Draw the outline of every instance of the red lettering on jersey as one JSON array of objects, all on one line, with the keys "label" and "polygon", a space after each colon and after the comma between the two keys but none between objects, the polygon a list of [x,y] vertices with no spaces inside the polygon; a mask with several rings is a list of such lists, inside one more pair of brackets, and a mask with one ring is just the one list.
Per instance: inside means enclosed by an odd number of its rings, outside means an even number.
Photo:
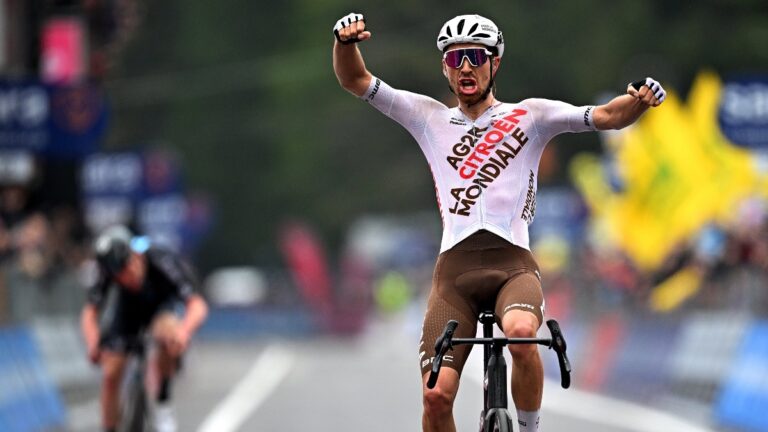
[{"label": "red lettering on jersey", "polygon": [[490,144],[495,144],[499,142],[504,139],[504,133],[500,132],[497,128],[496,124],[494,124],[494,129],[493,129],[486,134],[484,138],[484,142],[486,142]]},{"label": "red lettering on jersey", "polygon": [[508,133],[514,128],[515,124],[513,123],[508,122],[502,119],[501,119],[494,122],[493,127],[505,133]]},{"label": "red lettering on jersey", "polygon": [[[472,178],[475,174],[477,169],[473,169],[468,172],[464,170],[467,170],[467,166],[462,166],[460,170],[459,171],[460,176],[464,179],[468,179]],[[467,165],[471,165],[468,162]]]},{"label": "red lettering on jersey", "polygon": [[[478,156],[478,152],[476,149],[476,151],[472,153],[472,155],[468,158],[468,162],[469,161],[477,162],[479,164],[483,163],[483,159]],[[473,168],[477,168],[477,166],[472,166]],[[487,153],[488,152],[484,153],[487,154]],[[469,164],[469,162],[466,163]]]},{"label": "red lettering on jersey", "polygon": [[528,113],[527,112],[526,110],[518,109],[514,109],[511,114],[508,115],[503,119],[510,122],[514,124],[518,124],[519,122],[518,116],[519,117],[523,115]]},{"label": "red lettering on jersey", "polygon": [[475,151],[480,154],[488,156],[487,155],[489,154],[489,150],[493,148],[495,146],[491,145],[487,145],[485,142],[481,142],[483,143],[478,144]]},{"label": "red lettering on jersey", "polygon": [[[451,213],[468,216],[470,210],[485,189],[500,175],[502,170],[509,165],[508,161],[514,158],[529,139],[519,127],[515,128],[520,122],[520,117],[528,113],[525,109],[514,109],[504,117],[493,122],[491,128],[483,136],[479,136],[480,129],[473,129],[479,139],[477,144],[471,143],[474,149],[470,151],[469,147],[464,143],[466,136],[462,138],[461,142],[453,147],[454,154],[458,156],[470,155],[464,159],[457,157],[448,157],[449,163],[458,170],[462,179],[469,180],[477,175],[479,176],[468,189],[460,188],[451,189],[451,193],[456,201],[453,207],[448,209]],[[503,140],[509,135],[520,145],[513,147]],[[498,143],[510,152],[497,147]],[[457,167],[461,162],[461,168]]]}]

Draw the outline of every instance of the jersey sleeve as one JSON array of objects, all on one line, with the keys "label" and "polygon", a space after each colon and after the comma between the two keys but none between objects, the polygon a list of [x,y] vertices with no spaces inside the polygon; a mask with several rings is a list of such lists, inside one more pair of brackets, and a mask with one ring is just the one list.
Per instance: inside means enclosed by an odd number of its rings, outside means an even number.
[{"label": "jersey sleeve", "polygon": [[106,294],[109,285],[109,281],[107,277],[100,270],[100,272],[95,283],[88,288],[86,298],[86,302],[98,308],[102,304]]},{"label": "jersey sleeve", "polygon": [[594,106],[575,106],[565,102],[545,99],[527,99],[521,103],[528,107],[533,115],[534,123],[537,130],[545,142],[560,134],[569,132],[574,133],[578,132],[595,131],[595,127],[593,117]]},{"label": "jersey sleeve", "polygon": [[425,130],[428,118],[437,110],[446,109],[445,105],[427,96],[393,88],[374,75],[367,91],[360,97],[365,101],[387,116],[396,121],[408,130],[413,136],[418,136]]},{"label": "jersey sleeve", "polygon": [[153,262],[157,269],[164,274],[164,275],[175,289],[175,293],[181,299],[185,301],[189,299],[194,293],[197,287],[197,282],[191,267],[187,264],[178,256],[168,251],[156,249],[147,252],[149,257]]}]

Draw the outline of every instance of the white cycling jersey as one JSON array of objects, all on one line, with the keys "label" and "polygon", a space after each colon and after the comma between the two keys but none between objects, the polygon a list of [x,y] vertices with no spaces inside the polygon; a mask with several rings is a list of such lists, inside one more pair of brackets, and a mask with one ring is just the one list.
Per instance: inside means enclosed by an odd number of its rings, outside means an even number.
[{"label": "white cycling jersey", "polygon": [[429,163],[435,184],[438,203],[443,223],[443,234],[440,253],[446,251],[476,231],[485,229],[520,247],[530,249],[528,227],[535,215],[538,165],[545,146],[554,136],[566,132],[595,131],[592,115],[594,106],[577,107],[563,102],[543,99],[530,99],[514,104],[500,102],[492,106],[474,121],[464,115],[458,107],[450,108],[429,97],[393,88],[374,76],[368,89],[361,98],[406,128],[419,144]]}]

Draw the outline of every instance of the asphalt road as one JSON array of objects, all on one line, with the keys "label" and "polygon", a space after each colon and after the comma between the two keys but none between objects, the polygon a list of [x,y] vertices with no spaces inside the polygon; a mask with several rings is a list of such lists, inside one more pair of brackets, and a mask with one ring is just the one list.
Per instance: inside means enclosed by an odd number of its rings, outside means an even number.
[{"label": "asphalt road", "polygon": [[[361,336],[352,338],[315,337],[302,340],[198,341],[189,352],[184,371],[175,384],[174,397],[181,432],[294,431],[339,432],[364,430],[370,432],[419,431],[421,418],[420,378],[417,363],[418,326],[405,316],[374,321]],[[698,432],[707,430],[689,425],[667,415],[573,390],[564,390],[548,383],[542,415],[541,430],[551,432],[569,431],[612,432],[667,431]],[[479,411],[482,404],[480,350],[475,350],[466,368],[455,410],[458,431],[472,431],[477,429]]]}]

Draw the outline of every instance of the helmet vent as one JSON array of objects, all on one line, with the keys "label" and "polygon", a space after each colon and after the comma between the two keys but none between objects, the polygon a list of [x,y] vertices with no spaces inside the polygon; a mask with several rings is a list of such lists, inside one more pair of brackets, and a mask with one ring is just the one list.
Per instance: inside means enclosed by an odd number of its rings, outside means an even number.
[{"label": "helmet vent", "polygon": [[436,44],[439,51],[444,52],[453,44],[477,43],[485,46],[492,52],[496,52],[499,58],[503,55],[504,49],[504,41],[498,28],[491,20],[478,15],[459,15],[447,21],[441,28],[438,34]]}]

